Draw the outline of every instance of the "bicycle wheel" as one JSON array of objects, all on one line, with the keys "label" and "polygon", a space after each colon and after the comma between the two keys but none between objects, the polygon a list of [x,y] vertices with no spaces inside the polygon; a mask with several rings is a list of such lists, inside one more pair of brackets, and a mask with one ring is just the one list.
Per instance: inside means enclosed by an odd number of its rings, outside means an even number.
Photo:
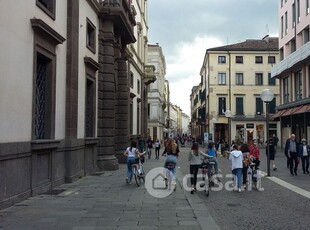
[{"label": "bicycle wheel", "polygon": [[210,194],[210,185],[209,181],[210,183],[208,176],[208,174],[206,173],[204,178],[205,184],[205,191],[208,198]]},{"label": "bicycle wheel", "polygon": [[140,166],[141,173],[140,174],[140,178],[143,182],[144,184],[145,182],[145,174],[143,165]]},{"label": "bicycle wheel", "polygon": [[141,183],[140,184],[140,179],[138,169],[137,171],[137,166],[136,166],[134,167],[133,168],[133,173],[135,180],[136,183],[138,187],[139,187]]}]

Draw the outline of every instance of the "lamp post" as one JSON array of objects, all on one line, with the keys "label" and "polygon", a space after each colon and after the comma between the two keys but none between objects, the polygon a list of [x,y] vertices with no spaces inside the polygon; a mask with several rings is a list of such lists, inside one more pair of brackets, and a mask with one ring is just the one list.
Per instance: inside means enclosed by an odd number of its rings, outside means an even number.
[{"label": "lamp post", "polygon": [[212,120],[212,140],[210,141],[215,142],[215,122],[218,120],[216,118],[212,118],[211,122]]},{"label": "lamp post", "polygon": [[268,143],[269,141],[269,105],[272,100],[273,100],[274,96],[274,94],[272,90],[268,89],[263,89],[260,95],[261,100],[266,104],[266,129],[267,145],[266,149],[267,157],[267,176],[270,176],[270,155]]},{"label": "lamp post", "polygon": [[230,147],[231,141],[231,118],[232,114],[230,110],[226,110],[225,113],[225,115],[228,119],[228,144]]}]

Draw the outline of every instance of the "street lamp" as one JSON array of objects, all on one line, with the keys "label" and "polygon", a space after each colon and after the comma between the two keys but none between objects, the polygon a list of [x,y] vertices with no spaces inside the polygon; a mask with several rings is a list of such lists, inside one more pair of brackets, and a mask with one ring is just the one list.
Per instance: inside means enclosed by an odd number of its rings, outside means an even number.
[{"label": "street lamp", "polygon": [[228,118],[228,144],[230,147],[231,143],[231,120],[232,112],[230,110],[226,110],[225,112],[225,116]]},{"label": "street lamp", "polygon": [[273,100],[274,96],[274,94],[272,90],[268,89],[264,89],[261,93],[260,96],[261,100],[266,103],[266,126],[267,144],[266,150],[267,156],[267,176],[270,176],[270,156],[268,143],[269,141],[269,105],[272,100]]}]

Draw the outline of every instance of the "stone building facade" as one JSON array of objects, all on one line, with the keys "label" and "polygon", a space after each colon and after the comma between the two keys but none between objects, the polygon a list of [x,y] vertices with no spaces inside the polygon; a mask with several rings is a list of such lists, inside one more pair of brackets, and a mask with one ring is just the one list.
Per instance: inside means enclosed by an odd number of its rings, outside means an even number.
[{"label": "stone building facade", "polygon": [[[136,42],[134,29],[136,25],[134,5],[142,2],[146,6],[147,1],[111,0],[73,0],[61,1],[51,0],[36,0],[31,3],[21,1],[17,9],[14,1],[6,1],[0,10],[1,25],[0,43],[1,49],[0,68],[2,73],[0,77],[0,194],[0,208],[6,207],[30,196],[46,192],[63,183],[74,181],[84,176],[106,169],[117,169],[120,157],[129,143],[131,121],[128,115],[130,110],[130,95],[128,59],[130,55],[128,45]],[[141,68],[143,82],[154,77],[151,66],[150,70]],[[18,18],[7,8],[18,11]],[[140,100],[145,101],[144,97],[143,93]]]}]

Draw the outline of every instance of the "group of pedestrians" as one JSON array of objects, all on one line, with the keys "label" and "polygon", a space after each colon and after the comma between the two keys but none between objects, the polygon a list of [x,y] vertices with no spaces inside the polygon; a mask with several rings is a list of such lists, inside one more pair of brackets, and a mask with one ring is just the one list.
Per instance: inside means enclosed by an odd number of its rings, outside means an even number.
[{"label": "group of pedestrians", "polygon": [[286,141],[285,148],[285,155],[287,158],[287,166],[290,170],[291,175],[298,175],[298,166],[301,159],[303,174],[309,174],[309,163],[310,151],[310,147],[307,143],[306,139],[302,138],[301,143],[298,142],[295,137],[295,134],[291,134],[291,137]]}]

